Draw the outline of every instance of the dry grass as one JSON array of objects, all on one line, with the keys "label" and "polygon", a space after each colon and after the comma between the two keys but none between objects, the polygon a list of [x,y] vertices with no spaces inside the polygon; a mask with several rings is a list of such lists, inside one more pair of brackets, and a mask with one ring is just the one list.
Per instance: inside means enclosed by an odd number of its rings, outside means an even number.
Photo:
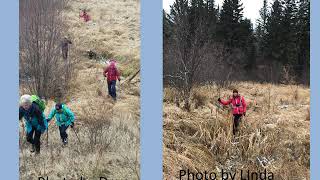
[{"label": "dry grass", "polygon": [[[99,61],[92,61],[85,56],[85,51],[89,49],[93,50],[99,54],[107,54],[110,58],[114,57],[118,59],[120,68],[124,75],[128,75],[139,68],[140,54],[140,19],[139,1],[134,0],[111,1],[107,0],[71,0],[64,14],[69,28],[68,34],[73,42],[71,49],[71,58],[77,63],[74,76],[70,85],[70,90],[66,96],[65,100],[76,116],[76,130],[80,139],[80,143],[72,129],[68,129],[69,143],[67,147],[62,148],[58,129],[54,123],[49,127],[49,142],[47,147],[46,134],[42,135],[42,148],[39,158],[31,154],[27,148],[24,134],[20,134],[20,179],[33,179],[40,176],[49,176],[49,179],[79,179],[81,175],[87,179],[103,176],[114,179],[139,179],[140,173],[140,105],[139,101],[140,95],[140,77],[136,77],[132,83],[121,84],[117,83],[118,102],[114,102],[107,94],[107,86],[102,74],[103,64]],[[87,8],[92,18],[92,22],[84,23],[79,18],[80,8]],[[46,116],[53,106],[53,102],[49,101],[46,111]],[[21,94],[23,90],[21,86]]]},{"label": "dry grass", "polygon": [[[121,64],[125,66],[124,70],[137,69],[139,68],[140,52],[140,1],[136,0],[122,0],[118,1],[100,0],[72,0],[69,8],[64,15],[69,25],[69,30],[66,34],[70,36],[73,41],[73,44],[76,48],[76,52],[79,55],[84,55],[87,50],[92,50],[99,55],[103,55],[109,58],[116,58],[121,61]],[[93,20],[86,23],[79,19],[80,9],[87,9],[90,16]]]},{"label": "dry grass", "polygon": [[[213,85],[202,86],[193,90],[197,95],[192,98],[193,110],[189,113],[176,106],[177,103],[170,100],[177,95],[174,89],[165,89],[164,96],[164,140],[163,148],[164,162],[163,171],[164,179],[178,179],[179,175],[179,170],[185,169],[189,169],[194,172],[202,172],[207,171],[220,173],[221,169],[229,171],[238,170],[238,176],[241,169],[255,171],[267,169],[268,172],[272,171],[276,179],[309,179],[309,173],[310,157],[309,153],[310,147],[310,133],[309,129],[310,125],[309,116],[310,90],[304,87],[294,86],[249,83],[249,81],[232,85],[238,88],[240,93],[245,97],[248,104],[248,109],[247,116],[243,119],[239,136],[239,143],[233,143],[232,128],[232,117],[228,109],[220,109],[215,104],[218,97],[218,89]],[[231,89],[222,89],[221,97],[226,98],[232,93]],[[200,100],[201,106],[198,105]]]}]

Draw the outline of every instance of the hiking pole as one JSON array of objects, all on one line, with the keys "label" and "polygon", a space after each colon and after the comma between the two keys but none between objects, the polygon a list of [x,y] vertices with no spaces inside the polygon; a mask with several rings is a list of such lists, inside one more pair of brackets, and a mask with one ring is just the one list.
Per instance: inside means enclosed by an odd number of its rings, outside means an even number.
[{"label": "hiking pole", "polygon": [[81,143],[80,138],[79,138],[77,133],[74,129],[75,128],[70,128],[72,129],[73,129],[73,130],[79,142],[80,145]]},{"label": "hiking pole", "polygon": [[46,136],[47,143],[47,147],[49,147],[48,143],[49,144],[48,142],[49,140],[49,135],[48,130],[49,132],[49,127],[48,125],[47,134],[47,138]]},{"label": "hiking pole", "polygon": [[48,122],[47,136],[46,137],[47,143],[47,147],[49,147],[49,134],[48,131],[49,133],[49,128],[51,124],[51,122]]}]

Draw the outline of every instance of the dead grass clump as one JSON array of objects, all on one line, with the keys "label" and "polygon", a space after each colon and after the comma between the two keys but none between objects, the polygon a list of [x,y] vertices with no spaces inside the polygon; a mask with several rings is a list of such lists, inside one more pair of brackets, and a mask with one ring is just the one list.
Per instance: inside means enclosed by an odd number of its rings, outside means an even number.
[{"label": "dead grass clump", "polygon": [[178,93],[178,91],[176,89],[172,88],[165,88],[163,95],[163,102],[172,103],[179,104],[180,99],[179,95],[180,97],[180,93]]},{"label": "dead grass clump", "polygon": [[191,97],[192,103],[194,103],[195,109],[199,109],[198,108],[203,106],[207,104],[207,97],[203,95],[204,94],[198,92],[194,92],[192,95],[192,99]]},{"label": "dead grass clump", "polygon": [[307,111],[306,121],[310,121],[310,108],[308,108]]}]

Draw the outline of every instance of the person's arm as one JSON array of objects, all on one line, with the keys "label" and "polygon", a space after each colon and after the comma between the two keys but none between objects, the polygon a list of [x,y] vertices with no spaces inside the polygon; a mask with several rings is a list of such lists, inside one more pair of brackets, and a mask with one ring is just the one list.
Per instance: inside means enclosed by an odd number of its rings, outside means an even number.
[{"label": "person's arm", "polygon": [[24,115],[24,111],[22,107],[19,107],[19,120],[21,120]]},{"label": "person's arm", "polygon": [[103,74],[105,78],[106,76],[107,78],[108,67],[104,68]]},{"label": "person's arm", "polygon": [[242,97],[242,100],[243,112],[246,113],[247,104],[246,103],[244,97]]},{"label": "person's arm", "polygon": [[34,114],[37,119],[38,119],[38,123],[42,126],[46,125],[45,124],[44,121],[46,120],[44,115],[42,111],[40,109],[38,105],[34,104],[33,103],[34,109]]},{"label": "person's arm", "polygon": [[54,117],[56,113],[56,109],[54,108],[53,108],[50,113],[47,119],[48,122],[50,122],[53,117]]},{"label": "person's arm", "polygon": [[221,100],[219,102],[224,105],[229,105],[232,101],[231,97],[229,100],[225,101],[219,98]]},{"label": "person's arm", "polygon": [[74,113],[68,108],[66,106],[65,111],[65,112],[71,123],[72,122],[73,123],[75,119]]}]

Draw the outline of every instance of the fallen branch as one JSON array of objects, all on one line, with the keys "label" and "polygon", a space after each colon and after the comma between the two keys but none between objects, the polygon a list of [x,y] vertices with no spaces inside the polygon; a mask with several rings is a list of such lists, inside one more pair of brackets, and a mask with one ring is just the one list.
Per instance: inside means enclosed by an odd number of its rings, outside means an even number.
[{"label": "fallen branch", "polygon": [[121,83],[119,84],[121,85],[127,82],[129,82],[133,80],[140,72],[140,69],[138,70],[131,76],[127,78]]}]

